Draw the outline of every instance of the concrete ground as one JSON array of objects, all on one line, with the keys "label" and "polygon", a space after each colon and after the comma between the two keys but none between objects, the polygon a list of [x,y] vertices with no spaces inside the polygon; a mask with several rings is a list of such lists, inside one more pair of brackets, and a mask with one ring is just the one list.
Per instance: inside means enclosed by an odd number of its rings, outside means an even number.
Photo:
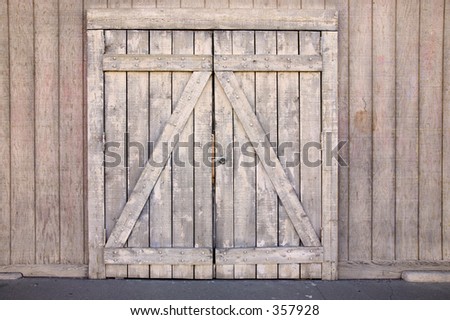
[{"label": "concrete ground", "polygon": [[226,280],[200,281],[144,280],[98,280],[39,278],[23,278],[18,280],[0,280],[0,299],[40,299],[44,300],[51,299],[129,299],[138,300],[142,299],[151,300],[155,299],[166,300],[234,300],[257,299],[265,300],[274,299],[294,300],[327,299],[335,300],[354,299],[378,299],[382,300],[395,299],[431,299],[436,300],[443,299],[450,300],[450,283],[411,283],[398,280],[342,281],[329,282],[323,281],[306,281]]}]

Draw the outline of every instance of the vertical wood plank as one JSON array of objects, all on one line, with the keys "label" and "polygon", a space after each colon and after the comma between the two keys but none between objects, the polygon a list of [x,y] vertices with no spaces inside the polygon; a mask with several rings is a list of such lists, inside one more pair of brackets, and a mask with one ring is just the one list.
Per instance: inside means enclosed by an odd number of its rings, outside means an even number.
[{"label": "vertical wood plank", "polygon": [[302,1],[303,0],[278,0],[278,8],[286,9],[290,8],[295,9],[301,9]]},{"label": "vertical wood plank", "polygon": [[[84,186],[84,199],[85,203],[84,208],[84,220],[85,242],[84,251],[85,260],[85,264],[89,263],[89,222],[88,195],[88,185],[89,183],[87,179],[88,173],[88,139],[87,134],[85,134],[83,139],[84,147],[84,170],[83,174],[84,176],[83,180]],[[84,50],[83,61],[83,98],[83,102],[84,124],[83,129],[85,133],[89,132],[88,131],[88,109],[87,104],[88,100],[86,97],[88,96],[87,89],[87,81],[88,75],[87,68],[87,42],[87,35],[86,24],[83,24],[83,46]],[[85,14],[86,10],[97,8],[107,8],[107,0],[83,0],[83,14]]]},{"label": "vertical wood plank", "polygon": [[[105,123],[106,141],[107,145],[105,159],[105,201],[106,223],[106,235],[108,239],[114,227],[127,200],[127,179],[126,156],[126,142],[123,137],[126,131],[126,116],[127,110],[126,89],[127,75],[123,72],[109,72],[105,74]],[[105,53],[126,54],[126,40],[127,36],[125,30],[117,31],[105,31]],[[123,278],[127,276],[127,265],[106,265],[106,277]],[[120,162],[113,163],[113,160],[108,153],[113,152],[119,156]]]},{"label": "vertical wood plank", "polygon": [[[338,217],[337,211],[338,191],[338,162],[334,159],[328,159],[328,156],[322,164],[322,243],[324,251],[324,260],[321,271],[323,280],[335,280],[338,278],[337,271],[338,249],[338,229],[337,225]],[[326,143],[326,148],[330,148],[337,145],[338,141],[338,108],[337,101],[338,87],[337,83],[338,61],[338,36],[336,32],[322,32],[323,61],[324,69],[322,76],[322,132],[323,136],[322,141]]]},{"label": "vertical wood plank", "polygon": [[87,199],[88,203],[88,223],[89,229],[88,233],[89,253],[89,278],[97,279],[101,279],[105,278],[105,267],[103,255],[103,251],[105,243],[105,218],[104,195],[104,162],[103,143],[104,121],[104,97],[103,93],[104,87],[104,79],[102,67],[102,56],[104,52],[104,32],[101,30],[87,31],[88,50],[87,89],[88,111],[87,109],[88,132],[88,157],[87,186],[89,191]]},{"label": "vertical wood plank", "polygon": [[[193,115],[191,114],[184,128],[179,137],[180,144],[174,148],[173,155],[173,167],[172,171],[173,187],[172,197],[173,207],[173,247],[193,247],[194,243],[194,192],[194,169],[191,162],[193,146],[191,144],[187,145],[189,138],[193,133],[194,128]],[[194,35],[193,31],[173,31],[173,54],[194,54]],[[183,92],[185,87],[189,80],[191,73],[185,72],[174,72],[172,79],[172,109],[174,109]],[[193,271],[193,266],[181,265],[173,265],[173,278],[193,279]]]},{"label": "vertical wood plank", "polygon": [[11,229],[10,219],[11,215],[10,190],[11,183],[10,174],[10,159],[11,155],[10,136],[10,89],[9,84],[10,80],[9,59],[9,33],[8,10],[8,3],[4,0],[0,5],[0,224],[3,228],[0,228],[0,265],[6,265],[10,264],[11,251],[10,253],[11,235],[10,233]]},{"label": "vertical wood plank", "polygon": [[10,0],[9,5],[9,28],[10,50],[10,91],[11,149],[11,264],[35,264],[35,142],[34,77],[34,55],[33,2]]},{"label": "vertical wood plank", "polygon": [[396,64],[396,166],[396,250],[395,254],[397,260],[413,260],[418,259],[418,192],[419,181],[418,170],[418,133],[419,87],[419,26],[417,22],[420,18],[420,0],[397,0]]},{"label": "vertical wood plank", "polygon": [[[300,146],[302,151],[300,185],[300,196],[303,205],[317,234],[320,234],[322,225],[322,207],[321,186],[322,184],[320,163],[321,159],[321,153],[318,147],[309,147],[312,143],[321,144],[321,138],[321,77],[320,73],[304,72],[300,74]],[[300,32],[300,54],[309,55],[321,54],[320,44],[321,38],[320,32]],[[321,278],[321,264],[303,264],[301,267],[301,274],[302,278]]]},{"label": "vertical wood plank", "polygon": [[444,41],[444,84],[443,91],[444,89],[443,130],[443,188],[443,260],[450,260],[450,0],[446,0],[445,4]]},{"label": "vertical wood plank", "polygon": [[[82,38],[83,26],[83,3],[66,0],[61,0],[59,4],[60,24],[59,59],[60,77],[59,81],[60,91],[59,147],[60,151],[60,180],[61,242],[61,263],[84,263],[84,226],[83,163],[83,139],[84,135],[83,114],[83,93],[81,89],[83,85],[83,42]],[[73,89],[80,88],[80,90]]]},{"label": "vertical wood plank", "polygon": [[349,232],[349,169],[348,165],[349,161],[349,72],[349,7],[348,0],[339,0],[336,7],[339,11],[339,31],[338,37],[339,53],[338,74],[339,84],[338,82],[339,92],[339,140],[347,143],[340,151],[340,155],[347,165],[339,166],[339,196],[338,203],[339,221],[338,225],[339,231],[339,260],[348,260]]},{"label": "vertical wood plank", "polygon": [[249,0],[245,1],[239,0],[229,0],[229,4],[230,8],[253,8],[253,4],[254,0]]},{"label": "vertical wood plank", "polygon": [[372,178],[372,26],[370,22],[372,18],[372,0],[350,0],[349,34],[350,58],[349,74],[350,78],[349,89],[349,123],[350,127],[349,138],[351,143],[349,153],[350,174],[349,179],[349,260],[371,260],[371,248],[372,230],[371,226]]},{"label": "vertical wood plank", "polygon": [[205,0],[205,8],[228,8],[229,6],[229,0]]},{"label": "vertical wood plank", "polygon": [[[299,77],[298,73],[278,72],[278,152],[280,160],[295,190],[299,195],[300,189],[300,164],[295,162],[296,158],[300,153],[300,121],[299,98]],[[299,246],[300,242],[299,238],[281,202],[279,202],[279,246]],[[299,54],[299,39],[298,32],[282,32],[277,33],[277,51],[279,55],[288,54]],[[285,264],[279,266],[279,278],[299,279],[300,275],[300,268],[299,264]],[[283,143],[290,143],[291,145],[281,151],[280,148]],[[289,167],[286,166],[290,163]]]},{"label": "vertical wood plank", "polygon": [[[171,204],[172,196],[172,183],[171,179],[172,173],[172,160],[170,157],[166,165],[159,178],[150,196],[150,241],[151,247],[172,247],[172,208]],[[172,102],[172,74],[168,72],[155,72],[150,74],[150,142],[156,142],[159,136],[161,131],[171,114]],[[150,54],[172,54],[172,33],[169,31],[150,31]],[[154,265],[150,267],[151,278],[172,278],[172,267],[169,265]]]},{"label": "vertical wood plank", "polygon": [[396,117],[395,88],[395,38],[396,26],[395,21],[396,3],[389,0],[374,0],[373,5],[373,28],[378,31],[373,33],[373,170],[372,174],[373,192],[373,229],[372,258],[378,260],[395,260],[395,254],[395,134]]},{"label": "vertical wood plank", "polygon": [[421,1],[420,36],[420,58],[419,97],[420,101],[419,112],[419,260],[438,260],[442,258],[442,236],[441,232],[442,214],[442,105],[443,35],[444,0],[435,0],[433,1]]},{"label": "vertical wood plank", "polygon": [[[204,146],[212,143],[212,125],[213,81],[211,77],[206,85],[204,90],[194,110],[194,123],[195,129],[194,133],[195,141],[200,146],[194,148],[194,159],[200,165],[194,168],[194,207],[195,233],[194,235],[195,247],[213,247],[213,237],[212,192],[213,188],[212,183],[212,168],[203,161],[204,152]],[[212,54],[213,39],[211,31],[197,31],[195,34],[195,54]],[[195,266],[195,279],[211,279],[213,276],[213,265],[208,266]]]},{"label": "vertical wood plank", "polygon": [[180,6],[180,1],[182,0],[156,0],[157,7],[160,8],[179,8]]},{"label": "vertical wood plank", "polygon": [[[274,247],[278,246],[278,197],[268,176],[262,164],[258,162],[257,167],[257,197],[256,201],[257,247]],[[277,142],[277,77],[276,73],[268,73],[256,73],[255,84],[256,88],[255,107],[258,119],[266,133],[269,134],[269,139],[274,147]],[[255,42],[256,54],[276,54],[277,45],[275,31],[257,31],[255,34]],[[278,268],[277,264],[271,265],[261,264],[257,266],[257,278],[278,278]],[[264,146],[268,148],[273,146]]]},{"label": "vertical wood plank", "polygon": [[253,3],[254,1],[253,7],[256,8],[277,8],[277,0],[254,0]]},{"label": "vertical wood plank", "polygon": [[[255,206],[256,194],[255,188],[256,180],[256,172],[254,164],[256,160],[256,156],[251,148],[245,147],[249,142],[244,129],[236,114],[234,112],[234,142],[237,142],[239,147],[234,149],[234,227],[235,247],[255,247],[256,243],[255,226],[255,214],[256,210]],[[254,54],[254,31],[234,31],[232,35],[233,54]],[[246,94],[248,100],[254,109],[255,103],[255,74],[250,72],[235,72],[236,76],[239,82],[240,86]],[[255,265],[236,265],[234,278],[255,278]]]},{"label": "vertical wood plank", "polygon": [[205,1],[203,0],[181,0],[181,7],[184,8],[203,8],[205,4]]},{"label": "vertical wood plank", "polygon": [[59,128],[59,100],[58,39],[58,0],[36,2],[34,10],[35,16],[35,62],[36,66],[35,75],[35,87],[36,137],[36,263],[40,264],[47,263],[58,263],[60,258],[59,203]]},{"label": "vertical wood plank", "polygon": [[[148,135],[149,131],[148,124],[149,114],[148,110],[149,106],[149,74],[145,72],[129,72],[127,76],[127,125],[128,139],[127,143],[128,153],[128,195],[132,192],[148,158]],[[148,202],[144,207],[128,240],[128,247],[149,247],[149,211]],[[127,33],[127,53],[132,54],[148,54],[149,50],[149,35],[148,31],[143,31],[129,30]],[[149,278],[149,269],[148,265],[128,265],[128,278]]]},{"label": "vertical wood plank", "polygon": [[[234,161],[233,156],[233,150],[228,148],[233,142],[233,113],[231,105],[222,87],[214,85],[215,109],[214,115],[215,119],[215,131],[216,157],[225,159],[225,163],[221,165],[216,164],[215,169],[215,224],[216,244],[217,248],[232,248],[234,245],[233,200],[234,194],[233,187],[233,167]],[[231,31],[214,31],[214,54],[232,54],[232,35]],[[216,265],[216,277],[221,279],[225,278],[232,279],[234,276],[234,265]]]},{"label": "vertical wood plank", "polygon": [[132,0],[132,7],[135,8],[155,8],[156,6],[156,0]]},{"label": "vertical wood plank", "polygon": [[302,0],[302,9],[325,9],[325,0]]},{"label": "vertical wood plank", "polygon": [[108,7],[111,8],[130,8],[132,3],[132,0],[108,0]]}]

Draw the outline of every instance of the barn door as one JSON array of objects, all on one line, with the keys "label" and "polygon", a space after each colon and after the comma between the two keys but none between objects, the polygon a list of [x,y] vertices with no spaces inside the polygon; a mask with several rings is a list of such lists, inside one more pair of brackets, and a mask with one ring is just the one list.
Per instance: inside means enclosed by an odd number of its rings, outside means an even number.
[{"label": "barn door", "polygon": [[323,278],[323,272],[330,274],[329,265],[323,271],[324,253],[323,218],[330,205],[326,200],[326,163],[319,164],[326,157],[322,150],[322,139],[327,121],[322,104],[327,102],[323,74],[324,63],[322,53],[326,56],[330,55],[329,39],[323,43],[321,32],[273,31],[215,31],[214,36],[214,69],[216,77],[215,96],[215,135],[221,161],[216,169],[216,248],[215,252],[216,274],[218,278]]},{"label": "barn door", "polygon": [[[88,150],[89,267],[91,278],[175,278],[192,279],[225,278],[336,278],[337,236],[337,162],[329,158],[329,152],[337,143],[336,73],[337,35],[335,31],[314,31],[335,29],[337,16],[329,12],[308,12],[315,17],[310,19],[287,12],[276,11],[270,22],[279,31],[267,31],[268,22],[262,18],[247,25],[243,22],[224,24],[229,30],[216,30],[215,21],[237,16],[234,12],[224,13],[211,20],[197,21],[177,30],[160,30],[160,22],[173,20],[146,11],[129,11],[126,18],[120,11],[108,10],[105,16],[101,10],[88,15]],[[137,17],[143,17],[144,26],[130,29]],[[196,13],[180,10],[179,15],[189,17]],[[304,26],[309,31],[298,31],[297,26]],[[218,13],[210,11],[201,16],[210,16]],[[289,23],[296,17],[300,17],[297,23]]]}]

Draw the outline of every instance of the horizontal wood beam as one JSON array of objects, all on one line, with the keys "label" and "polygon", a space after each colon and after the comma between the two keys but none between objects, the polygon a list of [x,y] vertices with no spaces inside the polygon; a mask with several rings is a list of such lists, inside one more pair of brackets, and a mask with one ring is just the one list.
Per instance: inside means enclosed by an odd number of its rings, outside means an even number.
[{"label": "horizontal wood beam", "polygon": [[248,71],[253,72],[282,71],[305,72],[322,71],[322,55],[214,55],[214,67],[215,71]]},{"label": "horizontal wood beam", "polygon": [[450,271],[450,261],[342,261],[338,263],[338,279],[400,279],[402,272],[411,270],[424,271]]},{"label": "horizontal wood beam", "polygon": [[216,249],[216,264],[222,265],[235,264],[282,264],[305,263],[318,263],[323,262],[323,247],[269,247],[267,248],[240,248]]},{"label": "horizontal wood beam", "polygon": [[50,277],[73,278],[87,278],[88,274],[88,265],[79,265],[57,264],[45,264],[29,265],[18,264],[12,265],[0,266],[0,273],[21,273],[25,277]]},{"label": "horizontal wood beam", "polygon": [[128,54],[105,54],[103,60],[103,70],[106,71],[163,71],[173,72],[180,71],[212,71],[212,56],[208,55],[150,55]]},{"label": "horizontal wood beam", "polygon": [[338,12],[331,10],[306,10],[284,9],[202,9],[198,8],[194,9],[121,9],[92,9],[87,11],[87,29],[180,29],[203,30],[302,30],[332,31],[337,30],[338,22]]},{"label": "horizontal wood beam", "polygon": [[172,265],[212,265],[212,249],[208,248],[106,248],[104,254],[106,264],[122,264],[145,265]]}]

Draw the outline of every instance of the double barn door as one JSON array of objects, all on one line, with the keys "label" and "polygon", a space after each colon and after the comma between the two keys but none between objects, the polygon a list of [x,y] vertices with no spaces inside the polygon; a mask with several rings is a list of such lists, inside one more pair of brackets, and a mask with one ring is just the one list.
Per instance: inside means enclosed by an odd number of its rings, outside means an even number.
[{"label": "double barn door", "polygon": [[308,30],[252,30],[250,25],[246,30],[201,30],[93,28],[88,31],[89,213],[90,276],[94,278],[172,278],[195,279],[226,278],[317,278],[336,279],[336,252],[337,169],[335,161],[327,158],[325,146],[336,142],[336,57],[336,32]]}]

